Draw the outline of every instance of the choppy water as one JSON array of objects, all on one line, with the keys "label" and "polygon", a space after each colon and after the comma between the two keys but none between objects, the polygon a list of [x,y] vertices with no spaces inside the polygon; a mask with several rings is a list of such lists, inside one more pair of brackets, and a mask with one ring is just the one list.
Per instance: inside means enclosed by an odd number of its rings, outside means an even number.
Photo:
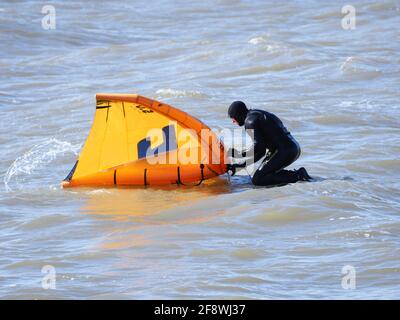
[{"label": "choppy water", "polygon": [[[42,3],[36,1],[0,2],[0,139],[1,143],[0,168],[2,184],[0,188],[0,298],[274,298],[399,298],[400,282],[400,125],[399,121],[400,45],[400,1],[351,1],[357,11],[356,30],[343,30],[341,8],[348,2],[292,1],[288,2],[211,0],[194,3],[187,1],[51,1],[57,11],[56,30],[42,30]],[[324,178],[314,183],[302,183],[270,189],[252,187],[245,175],[196,188],[138,189],[84,189],[60,190],[58,184],[70,170],[89,130],[94,112],[94,95],[98,92],[138,93],[168,102],[198,117],[212,127],[232,126],[226,117],[226,108],[233,100],[242,99],[252,107],[264,108],[280,116],[302,146],[303,153],[295,167],[306,166],[312,175]],[[43,290],[41,269],[46,265],[54,266],[57,274],[56,290]],[[356,271],[356,290],[342,289],[342,267],[352,265]]]}]

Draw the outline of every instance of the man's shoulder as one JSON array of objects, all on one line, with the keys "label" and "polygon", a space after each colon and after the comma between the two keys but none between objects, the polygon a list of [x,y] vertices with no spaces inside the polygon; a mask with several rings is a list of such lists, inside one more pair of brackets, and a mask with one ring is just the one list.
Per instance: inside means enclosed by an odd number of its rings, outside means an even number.
[{"label": "man's shoulder", "polygon": [[264,116],[259,112],[255,112],[259,110],[250,110],[245,120],[245,128],[248,129],[253,129],[262,121],[263,121]]},{"label": "man's shoulder", "polygon": [[246,118],[246,124],[247,122],[251,123],[260,121],[267,120],[268,115],[269,115],[267,111],[255,109],[250,109]]}]

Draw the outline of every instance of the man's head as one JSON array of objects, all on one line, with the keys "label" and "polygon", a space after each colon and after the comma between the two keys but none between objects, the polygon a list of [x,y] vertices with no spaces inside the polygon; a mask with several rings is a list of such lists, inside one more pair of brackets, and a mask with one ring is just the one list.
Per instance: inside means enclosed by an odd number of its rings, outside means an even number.
[{"label": "man's head", "polygon": [[228,110],[228,116],[236,122],[239,126],[243,126],[244,125],[248,110],[247,106],[241,101],[234,101],[230,106]]}]

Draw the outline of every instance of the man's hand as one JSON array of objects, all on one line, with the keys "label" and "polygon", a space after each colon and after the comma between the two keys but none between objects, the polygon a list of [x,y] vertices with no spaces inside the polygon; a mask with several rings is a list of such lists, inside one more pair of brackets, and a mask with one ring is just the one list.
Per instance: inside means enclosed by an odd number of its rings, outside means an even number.
[{"label": "man's hand", "polygon": [[246,167],[246,162],[242,162],[244,163],[232,164],[228,164],[227,167],[228,175],[230,171],[231,172],[231,176],[234,176],[236,173],[236,169],[238,168],[242,168]]},{"label": "man's hand", "polygon": [[227,152],[228,157],[235,158],[240,158],[242,157],[242,153],[237,150],[234,148],[229,148]]},{"label": "man's hand", "polygon": [[231,175],[232,176],[234,176],[236,173],[236,169],[235,165],[231,164],[228,164],[227,167],[227,173]]},{"label": "man's hand", "polygon": [[269,149],[266,154],[265,161],[269,161],[275,153],[270,151]]}]

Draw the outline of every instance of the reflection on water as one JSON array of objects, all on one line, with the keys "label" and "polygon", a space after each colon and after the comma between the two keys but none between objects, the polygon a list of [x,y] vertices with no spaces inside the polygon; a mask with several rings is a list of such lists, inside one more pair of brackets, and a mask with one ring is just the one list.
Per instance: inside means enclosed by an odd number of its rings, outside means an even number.
[{"label": "reflection on water", "polygon": [[[146,235],[141,234],[142,227],[151,226],[194,224],[203,223],[222,214],[224,210],[217,210],[200,213],[192,208],[196,206],[200,207],[203,200],[212,201],[212,197],[231,193],[234,189],[226,178],[214,178],[203,182],[200,186],[166,186],[154,188],[130,187],[109,188],[89,191],[80,210],[83,214],[97,215],[103,220],[122,222],[130,222],[129,226],[118,224],[108,224],[103,230],[108,236],[99,244],[99,248],[106,250],[117,250],[129,248],[134,249],[145,247],[149,249],[158,243],[154,243],[154,236],[149,229]],[[156,234],[160,232],[159,228],[155,230]],[[138,223],[132,226],[132,222]]]},{"label": "reflection on water", "polygon": [[81,209],[82,213],[114,216],[115,219],[122,219],[135,217],[136,222],[149,215],[156,216],[160,211],[164,212],[178,207],[194,205],[203,199],[232,192],[232,186],[225,178],[218,178],[205,181],[199,186],[182,186],[148,187],[149,188],[137,187],[133,188],[127,187],[110,188],[91,191],[87,192],[87,199],[85,204]]}]

